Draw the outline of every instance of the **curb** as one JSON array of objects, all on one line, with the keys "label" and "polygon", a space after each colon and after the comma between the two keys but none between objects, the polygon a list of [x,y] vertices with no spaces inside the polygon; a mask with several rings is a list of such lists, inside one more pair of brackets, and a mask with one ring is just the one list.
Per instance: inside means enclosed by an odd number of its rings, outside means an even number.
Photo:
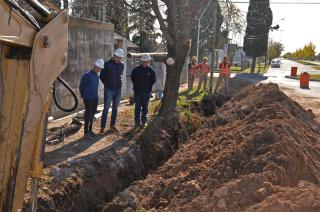
[{"label": "curb", "polygon": [[[298,80],[299,80],[301,79],[297,76],[292,76],[288,75],[284,77],[286,78]],[[310,79],[310,81],[320,82],[320,79]]]}]

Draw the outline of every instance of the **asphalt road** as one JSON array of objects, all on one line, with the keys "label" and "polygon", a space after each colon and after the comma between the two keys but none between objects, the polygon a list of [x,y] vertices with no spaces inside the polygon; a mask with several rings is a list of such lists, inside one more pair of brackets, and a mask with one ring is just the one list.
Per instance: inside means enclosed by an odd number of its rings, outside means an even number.
[{"label": "asphalt road", "polygon": [[289,79],[284,76],[289,75],[290,75],[291,71],[291,67],[295,66],[298,67],[298,74],[299,74],[303,72],[307,72],[311,74],[320,74],[320,71],[312,68],[311,66],[308,66],[297,63],[293,61],[281,59],[281,67],[279,68],[270,68],[270,70],[264,75],[269,78],[268,79],[262,82],[266,83],[269,82],[277,83],[280,87],[284,87],[289,88],[294,90],[298,93],[302,95],[311,97],[318,98],[320,99],[320,82],[310,82],[310,89],[301,89],[299,80],[291,79]]}]

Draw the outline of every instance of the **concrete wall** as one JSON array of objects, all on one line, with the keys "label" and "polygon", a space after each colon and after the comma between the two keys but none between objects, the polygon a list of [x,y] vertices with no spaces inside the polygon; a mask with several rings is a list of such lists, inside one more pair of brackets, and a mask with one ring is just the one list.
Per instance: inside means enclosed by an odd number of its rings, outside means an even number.
[{"label": "concrete wall", "polygon": [[[114,28],[112,24],[76,17],[70,17],[69,34],[68,66],[61,76],[75,91],[79,99],[79,104],[77,111],[82,110],[84,107],[82,100],[80,96],[78,87],[82,76],[85,72],[91,69],[92,65],[97,58],[101,58],[107,61],[112,57],[114,48],[123,48],[125,55],[123,61],[125,65],[122,81],[122,96],[123,98],[131,96],[133,94],[131,78],[131,72],[134,67],[140,64],[139,59],[127,58],[127,51],[128,41],[123,37],[114,33]],[[154,91],[159,90],[163,91],[166,77],[166,65],[160,62],[152,62],[152,66],[156,72],[157,81],[153,89]],[[65,87],[58,82],[56,84],[56,93],[59,101],[65,108],[71,108],[73,104],[73,99],[70,93]],[[51,115],[55,118],[59,118],[68,114],[58,109],[52,100],[51,111]],[[187,62],[181,76],[181,83],[187,82]],[[101,82],[99,92],[100,98],[99,102],[103,104],[103,85]]]},{"label": "concrete wall", "polygon": [[[163,62],[158,62],[153,59],[151,62],[151,66],[154,70],[156,74],[156,79],[157,79],[155,84],[153,87],[153,91],[155,92],[159,91],[163,92],[165,84],[166,78],[166,66]],[[126,96],[132,96],[133,94],[133,85],[131,79],[131,73],[133,69],[137,66],[141,64],[140,59],[138,58],[128,58],[127,61],[127,69],[126,84],[127,88],[126,92]],[[183,84],[187,82],[188,80],[188,67],[189,59],[187,58],[185,63],[181,74],[180,83]]]},{"label": "concrete wall", "polygon": [[[83,103],[80,97],[78,88],[81,77],[87,71],[91,69],[92,65],[97,58],[110,59],[113,53],[114,45],[114,29],[112,24],[75,17],[70,17],[69,34],[69,41],[68,64],[67,69],[60,75],[76,92],[79,98],[79,105],[78,110],[84,109]],[[57,82],[56,90],[58,98],[62,105],[70,108],[73,103],[73,98],[65,88],[61,84]],[[59,110],[52,101],[51,115],[56,118],[66,115],[66,113]],[[103,97],[103,85],[100,85],[100,93],[101,101]]]},{"label": "concrete wall", "polygon": [[[128,71],[127,62],[127,45],[128,47],[127,40],[125,38],[119,35],[114,35],[114,40],[115,38],[114,44],[114,48],[122,48],[124,51],[124,59],[123,57],[124,68],[122,80],[122,85],[121,94],[122,98],[128,96],[127,91],[127,81],[125,80],[127,77],[127,69]],[[110,59],[109,57],[108,59]]]},{"label": "concrete wall", "polygon": [[[153,91],[163,91],[166,78],[166,68],[165,64],[161,62],[157,62],[153,60],[152,59],[151,66],[154,70],[156,74],[156,78],[157,80],[154,86],[153,87]],[[131,73],[133,69],[137,66],[141,64],[140,59],[138,58],[128,58],[127,63],[127,67],[126,78],[124,78],[126,82],[126,90],[125,95],[128,96],[132,96],[133,94],[133,85],[131,79]]]}]

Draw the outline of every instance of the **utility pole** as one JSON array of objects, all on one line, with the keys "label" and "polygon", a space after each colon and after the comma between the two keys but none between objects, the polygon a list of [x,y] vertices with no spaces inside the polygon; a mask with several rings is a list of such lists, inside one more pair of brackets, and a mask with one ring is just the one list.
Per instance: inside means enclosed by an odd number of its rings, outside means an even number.
[{"label": "utility pole", "polygon": [[103,22],[106,22],[106,8],[108,5],[108,3],[105,3],[103,6]]},{"label": "utility pole", "polygon": [[197,42],[197,58],[199,61],[199,54],[200,38],[200,34],[201,24],[201,20],[203,16],[206,12],[212,2],[212,1],[216,1],[217,0],[213,0],[211,1],[210,1],[205,9],[198,19],[196,19],[198,22],[198,27]]},{"label": "utility pole", "polygon": [[199,61],[199,52],[200,38],[200,32],[201,22],[201,18],[199,18],[198,21],[198,26],[197,41],[197,51],[196,56],[197,54],[197,58]]},{"label": "utility pole", "polygon": [[217,18],[218,12],[217,7],[218,9],[218,4],[219,4],[217,0],[213,0],[214,5],[213,8],[213,29],[211,47],[212,52],[211,61],[211,67],[209,83],[210,87],[209,88],[209,94],[212,95],[213,89],[213,83],[214,73],[216,65],[216,58],[215,54],[217,38],[216,32],[217,24]]}]

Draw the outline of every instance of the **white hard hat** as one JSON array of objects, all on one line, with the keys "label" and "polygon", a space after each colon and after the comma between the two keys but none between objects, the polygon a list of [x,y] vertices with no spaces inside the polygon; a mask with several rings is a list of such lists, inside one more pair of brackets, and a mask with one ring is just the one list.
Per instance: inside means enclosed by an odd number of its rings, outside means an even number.
[{"label": "white hard hat", "polygon": [[98,59],[96,60],[94,65],[99,68],[103,69],[104,67],[104,60],[102,59]]},{"label": "white hard hat", "polygon": [[124,53],[123,49],[119,48],[115,50],[114,55],[117,57],[123,58],[124,57]]},{"label": "white hard hat", "polygon": [[151,57],[150,54],[143,54],[141,58],[142,63],[143,62],[147,62],[151,61]]}]

